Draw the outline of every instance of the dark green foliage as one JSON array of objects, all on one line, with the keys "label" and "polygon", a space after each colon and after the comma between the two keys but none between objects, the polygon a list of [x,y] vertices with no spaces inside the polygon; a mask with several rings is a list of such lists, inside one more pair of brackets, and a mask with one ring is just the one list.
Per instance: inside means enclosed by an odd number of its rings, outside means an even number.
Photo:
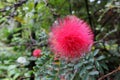
[{"label": "dark green foliage", "polygon": [[[119,65],[120,67],[120,21],[120,4],[119,0],[97,0],[91,1],[93,0],[0,0],[0,80],[24,80],[22,79],[29,80],[97,80],[102,76],[109,73],[114,70],[118,68]],[[76,62],[70,62],[72,63],[62,60],[54,60],[54,53],[51,52],[49,48],[48,41],[49,32],[53,22],[58,18],[73,14],[84,20],[88,22],[91,26],[94,33],[94,45],[89,53]],[[112,74],[106,77],[105,80],[120,80],[120,71],[117,72]],[[33,50],[38,48],[42,50],[42,56],[38,58],[33,57],[32,54]],[[26,59],[26,63],[21,63],[17,62],[18,58],[21,58],[19,57],[23,57]]]}]

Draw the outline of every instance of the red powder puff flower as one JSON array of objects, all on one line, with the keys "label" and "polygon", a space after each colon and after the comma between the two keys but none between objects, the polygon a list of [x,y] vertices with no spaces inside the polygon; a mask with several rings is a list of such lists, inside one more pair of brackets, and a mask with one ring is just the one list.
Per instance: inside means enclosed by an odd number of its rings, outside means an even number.
[{"label": "red powder puff flower", "polygon": [[50,47],[55,54],[57,56],[58,56],[63,59],[68,60],[78,59],[84,55],[90,50],[92,45],[93,45],[93,35],[92,31],[90,27],[87,23],[80,19],[75,16],[68,16],[62,19],[57,20],[53,25],[50,33],[49,38]]},{"label": "red powder puff flower", "polygon": [[38,58],[39,57],[42,55],[41,52],[41,50],[39,49],[35,49],[33,52],[33,56]]}]

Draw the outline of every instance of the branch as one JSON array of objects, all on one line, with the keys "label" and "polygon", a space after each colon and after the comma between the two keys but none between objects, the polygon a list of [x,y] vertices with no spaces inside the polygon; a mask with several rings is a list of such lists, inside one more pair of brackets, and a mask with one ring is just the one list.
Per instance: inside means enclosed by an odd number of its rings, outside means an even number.
[{"label": "branch", "polygon": [[95,41],[94,44],[102,42],[109,36],[113,33],[117,31],[117,28],[116,28],[112,30],[107,33],[103,36],[103,38],[98,41]]},{"label": "branch", "polygon": [[[7,6],[11,9],[8,10],[11,10],[12,8],[16,8],[15,9],[21,6],[28,1],[26,0],[19,0],[18,2],[10,6]],[[2,9],[0,9],[0,12],[6,12],[7,11],[6,7]]]},{"label": "branch", "polygon": [[29,77],[19,77],[21,78],[17,80],[23,80],[28,78],[32,78],[33,76]]},{"label": "branch", "polygon": [[102,80],[107,77],[118,71],[120,71],[120,65],[118,68],[107,74],[99,78],[98,80]]},{"label": "branch", "polygon": [[85,0],[85,2],[87,13],[90,25],[92,28],[92,24],[91,17],[89,11],[88,0]]},{"label": "branch", "polygon": [[1,9],[0,8],[0,12],[7,12],[9,10],[7,9],[5,9],[8,7],[11,12],[12,8],[13,9],[15,10],[9,14],[10,17],[14,17],[15,14],[14,14],[18,7],[22,6],[22,5],[28,1],[29,0],[20,0],[14,4],[10,6],[5,7],[5,8]]},{"label": "branch", "polygon": [[68,0],[69,4],[69,13],[72,14],[72,4],[71,0]]}]

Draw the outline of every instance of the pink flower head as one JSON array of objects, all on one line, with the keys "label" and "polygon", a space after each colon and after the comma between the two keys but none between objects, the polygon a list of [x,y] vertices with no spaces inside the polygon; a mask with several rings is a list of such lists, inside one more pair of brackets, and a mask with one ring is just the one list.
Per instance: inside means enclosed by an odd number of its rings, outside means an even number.
[{"label": "pink flower head", "polygon": [[35,49],[33,52],[33,56],[38,58],[39,57],[41,56],[41,50],[39,49]]},{"label": "pink flower head", "polygon": [[60,57],[61,58],[69,60],[78,59],[84,55],[90,50],[92,45],[93,45],[93,36],[94,36],[92,31],[90,27],[87,23],[80,19],[75,16],[68,16],[62,19],[60,19],[56,21],[55,22],[52,27],[51,32],[49,36],[49,39],[50,47],[55,54],[55,55]]}]

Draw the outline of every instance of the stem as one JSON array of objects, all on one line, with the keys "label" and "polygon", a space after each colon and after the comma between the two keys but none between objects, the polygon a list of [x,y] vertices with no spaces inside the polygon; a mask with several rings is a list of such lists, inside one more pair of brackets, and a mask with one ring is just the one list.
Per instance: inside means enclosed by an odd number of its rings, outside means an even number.
[{"label": "stem", "polygon": [[77,71],[75,71],[72,78],[70,79],[73,80],[74,80],[77,73]]},{"label": "stem", "polygon": [[85,2],[87,13],[90,25],[92,28],[92,24],[91,17],[89,11],[88,0],[85,0]]},{"label": "stem", "polygon": [[98,80],[102,80],[107,77],[120,70],[120,65],[118,68],[107,74],[99,78]]},{"label": "stem", "polygon": [[71,0],[67,0],[69,1],[69,13],[72,14],[72,5]]}]

